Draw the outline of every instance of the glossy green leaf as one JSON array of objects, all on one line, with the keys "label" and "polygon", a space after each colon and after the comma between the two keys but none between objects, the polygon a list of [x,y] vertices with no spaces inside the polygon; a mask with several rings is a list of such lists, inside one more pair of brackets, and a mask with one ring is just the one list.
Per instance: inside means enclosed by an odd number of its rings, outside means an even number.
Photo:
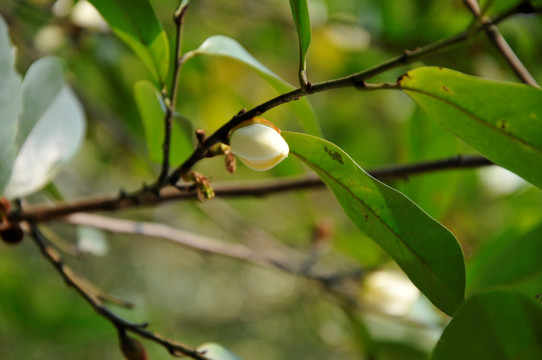
[{"label": "glossy green leaf", "polygon": [[197,348],[198,351],[203,352],[205,357],[210,360],[241,360],[239,357],[226,348],[219,344],[215,343],[207,343],[202,345]]},{"label": "glossy green leaf", "polygon": [[479,254],[472,260],[476,263],[469,267],[469,288],[474,289],[480,289],[498,285],[507,285],[517,287],[523,283],[542,278],[542,223],[522,236],[505,236],[497,241],[482,248]]},{"label": "glossy green leaf", "polygon": [[[285,93],[293,90],[296,88],[282,79],[266,67],[249,53],[235,40],[225,36],[216,35],[205,40],[199,48],[187,54],[187,58],[197,55],[208,55],[221,56],[233,59],[249,66],[253,69],[279,93]],[[321,130],[314,111],[311,106],[307,98],[302,98],[297,101],[288,103],[294,113],[299,120],[306,132],[315,135],[321,135]]]},{"label": "glossy green leaf", "polygon": [[[149,158],[156,162],[161,163],[163,156],[164,127],[165,107],[159,90],[150,82],[145,80],[141,80],[134,85],[134,91],[136,103],[142,119],[145,136]],[[193,148],[193,145],[189,135],[182,131],[177,119],[174,119],[172,126],[170,149],[170,163],[177,164],[185,159]]]},{"label": "glossy green leaf", "polygon": [[460,309],[446,328],[434,351],[432,360],[471,360],[490,359],[494,360],[519,359],[542,359],[542,329],[540,325],[542,321],[542,305],[531,298],[510,290],[498,290],[477,295],[468,300]]},{"label": "glossy green leaf", "polygon": [[141,59],[149,69],[155,78],[161,83],[163,83],[168,73],[170,52],[169,45],[166,33],[163,29],[151,5],[148,0],[133,0],[129,1],[117,0],[89,0],[97,9],[109,24],[116,35],[130,47]]},{"label": "glossy green leaf", "polygon": [[462,250],[452,234],[402,194],[373,178],[362,169],[343,151],[335,145],[322,139],[300,133],[282,132],[290,147],[290,151],[313,169],[332,191],[348,216],[359,228],[381,246],[397,263],[405,272],[416,286],[440,309],[451,316],[464,300],[465,278],[465,268]]},{"label": "glossy green leaf", "polygon": [[434,67],[423,67],[408,72],[400,78],[398,82],[402,89],[413,99],[431,116],[449,130],[496,163],[512,171],[537,186],[542,188],[542,124],[542,90],[527,85],[486,80],[451,70]]},{"label": "glossy green leaf", "polygon": [[[9,182],[6,187],[5,194],[8,198],[21,197],[32,193],[42,188],[52,179],[61,166],[71,159],[83,141],[85,126],[83,110],[77,99],[69,87],[64,84],[59,90],[55,81],[50,87],[48,83],[36,80],[35,85],[41,87],[23,93],[23,104],[30,104],[40,102],[41,112],[32,111],[32,115],[38,118],[31,121],[35,123],[20,148],[15,160],[12,173]],[[38,64],[30,76],[41,79],[48,78],[47,74],[36,74],[37,69],[46,72],[52,69],[56,75],[56,65],[48,66],[42,66]],[[50,100],[49,104],[41,103],[41,95],[45,93]],[[50,65],[59,60],[45,59]]]},{"label": "glossy green leaf", "polygon": [[14,50],[9,38],[7,25],[0,15],[0,120],[0,144],[2,144],[2,149],[0,152],[0,194],[2,194],[10,177],[17,150],[15,139],[17,131],[17,119],[22,107],[21,77],[15,70],[14,65],[15,61]]},{"label": "glossy green leaf", "polygon": [[308,8],[307,0],[290,0],[290,5],[299,40],[299,78],[300,84],[307,84],[306,67],[306,56],[311,40],[311,29],[310,18]]}]

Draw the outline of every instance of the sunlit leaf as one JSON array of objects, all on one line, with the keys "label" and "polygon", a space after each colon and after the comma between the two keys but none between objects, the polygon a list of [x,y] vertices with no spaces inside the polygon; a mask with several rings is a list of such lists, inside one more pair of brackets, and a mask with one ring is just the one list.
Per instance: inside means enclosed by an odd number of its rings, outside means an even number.
[{"label": "sunlit leaf", "polygon": [[14,160],[16,155],[16,145],[17,119],[22,107],[21,78],[14,68],[14,49],[10,41],[6,24],[1,16],[0,19],[0,120],[0,142],[2,149],[0,152],[0,194],[2,194],[10,177]]},{"label": "sunlit leaf", "polygon": [[163,29],[151,5],[148,0],[133,0],[129,1],[117,0],[88,0],[95,6],[111,27],[117,36],[129,46],[142,60],[149,69],[155,78],[161,83],[163,83],[168,74],[169,62],[169,45],[166,32]]},{"label": "sunlit leaf", "polygon": [[[279,93],[285,93],[293,90],[296,88],[282,79],[266,67],[249,53],[235,40],[225,36],[216,35],[205,40],[199,48],[187,54],[187,58],[201,54],[227,57],[236,60],[249,66],[253,69]],[[320,127],[314,111],[306,98],[302,98],[297,101],[290,102],[289,105],[307,133],[315,135],[321,135]]]},{"label": "sunlit leaf", "polygon": [[381,246],[398,264],[415,284],[435,305],[448,314],[453,314],[463,301],[465,285],[465,268],[462,250],[452,234],[402,194],[373,178],[362,169],[343,151],[335,145],[322,139],[300,133],[282,132],[289,145],[291,152],[301,159],[315,171],[332,191],[348,216],[359,228]]},{"label": "sunlit leaf", "polygon": [[542,332],[539,327],[542,320],[542,305],[531,298],[510,290],[498,290],[477,295],[468,300],[459,310],[456,315],[447,326],[433,353],[432,360],[438,360],[521,359],[542,359]]},{"label": "sunlit leaf", "polygon": [[199,346],[197,350],[204,353],[204,356],[210,360],[241,360],[239,357],[226,348],[219,344],[213,343],[207,343]]},{"label": "sunlit leaf", "polygon": [[496,163],[514,172],[538,187],[542,187],[542,124],[542,90],[527,85],[492,81],[474,77],[455,71],[434,67],[423,67],[408,72],[399,79],[399,86],[431,116],[449,130]]},{"label": "sunlit leaf", "polygon": [[[56,94],[47,108],[42,114],[20,148],[14,163],[12,175],[6,188],[5,195],[9,198],[21,197],[32,193],[42,188],[52,179],[61,166],[71,159],[79,147],[83,139],[85,128],[84,115],[78,100],[68,86],[64,85]],[[46,85],[41,91],[32,92],[35,96],[50,91]],[[24,103],[31,102],[32,98],[23,98]]]},{"label": "sunlit leaf", "polygon": [[311,31],[310,18],[308,9],[307,0],[290,0],[290,5],[299,40],[299,76],[300,84],[307,84],[306,69],[306,54],[310,44],[311,38]]},{"label": "sunlit leaf", "polygon": [[[165,107],[160,93],[156,87],[150,82],[145,80],[141,80],[134,85],[134,91],[136,103],[142,119],[145,135],[149,158],[156,162],[161,163],[163,156],[164,127]],[[173,119],[170,148],[170,162],[176,164],[184,160],[193,148],[189,134],[185,134],[178,123],[177,119]]]}]

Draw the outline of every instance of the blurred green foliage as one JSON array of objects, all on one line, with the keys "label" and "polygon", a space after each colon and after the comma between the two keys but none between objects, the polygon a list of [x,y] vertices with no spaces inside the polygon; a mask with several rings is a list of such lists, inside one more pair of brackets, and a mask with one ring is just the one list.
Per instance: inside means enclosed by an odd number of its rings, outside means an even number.
[{"label": "blurred green foliage", "polygon": [[[356,322],[341,310],[342,302],[313,282],[283,272],[196,253],[157,239],[109,234],[109,253],[102,257],[66,258],[69,265],[106,291],[135,303],[135,310],[113,308],[116,313],[134,321],[151,321],[150,329],[193,346],[210,341],[223,344],[244,359],[363,359],[366,350],[358,327],[367,328],[375,343],[371,345],[377,359],[426,359],[441,333],[445,318],[422,297],[405,313],[397,316],[364,301],[375,287],[353,281],[343,285],[363,305]],[[155,177],[160,168],[147,158],[142,122],[133,95],[133,85],[140,80],[154,81],[153,76],[131,50],[107,31],[79,26],[52,0],[9,0],[0,2],[0,14],[6,19],[17,51],[17,67],[23,75],[33,61],[47,55],[59,56],[66,64],[68,80],[85,107],[88,121],[87,140],[74,161],[54,181],[67,199],[135,188]],[[251,243],[263,233],[308,255],[315,228],[326,227],[331,245],[316,265],[316,271],[341,273],[355,268],[396,270],[386,255],[348,220],[329,191],[286,193],[263,198],[217,199],[201,204],[192,201],[122,212],[119,217],[165,222],[181,229],[232,242]],[[114,328],[94,313],[72,289],[67,288],[29,240],[15,248],[0,244],[0,358],[5,359],[121,359]],[[306,58],[309,81],[316,82],[351,74],[415,48],[467,29],[474,19],[461,0],[405,1],[313,0],[309,2],[313,38]],[[514,180],[505,188],[504,174],[483,169],[452,171],[407,179],[392,184],[450,229],[460,241],[470,268],[503,270],[516,264],[512,262],[499,268],[487,258],[501,259],[513,240],[541,223],[542,192],[529,185]],[[427,118],[404,94],[393,92],[361,93],[353,89],[340,89],[310,96],[326,138],[338,145],[365,168],[446,157],[476,152]],[[187,14],[183,34],[183,51],[195,50],[208,37],[218,34],[234,38],[264,65],[290,83],[297,84],[298,40],[287,0],[234,1],[192,1]],[[197,57],[182,68],[177,111],[195,127],[212,132],[244,107],[251,108],[276,95],[276,91],[247,67],[225,58]],[[423,64],[442,66],[490,79],[518,81],[483,33],[474,39],[424,59]],[[498,27],[536,79],[542,80],[542,20],[535,16],[515,16]],[[290,158],[269,174],[255,173],[241,166],[236,174],[226,173],[222,159],[208,159],[196,167],[215,182],[259,179],[288,172],[286,166],[299,169],[299,162]],[[170,40],[174,38],[173,14],[177,0],[151,1]],[[281,105],[264,116],[286,130],[300,130],[289,107]],[[52,223],[51,228],[68,242],[74,242],[74,228]],[[143,340],[151,359],[169,359],[164,349]],[[379,75],[378,80],[393,81],[417,63]],[[538,278],[523,290],[533,291],[542,287]],[[484,281],[477,278],[469,289],[473,294]],[[43,195],[34,195],[30,201],[44,201]],[[269,251],[270,243],[262,243],[262,251]]]}]

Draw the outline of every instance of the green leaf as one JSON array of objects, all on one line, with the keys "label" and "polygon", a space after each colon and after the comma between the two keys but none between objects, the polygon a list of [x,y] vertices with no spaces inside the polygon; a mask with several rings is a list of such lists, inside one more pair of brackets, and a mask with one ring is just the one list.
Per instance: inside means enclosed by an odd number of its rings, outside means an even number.
[{"label": "green leaf", "polygon": [[215,343],[205,343],[207,344],[200,345],[197,350],[204,353],[204,356],[210,360],[241,360],[239,357],[226,348],[219,344]]},{"label": "green leaf", "polygon": [[109,24],[116,35],[130,47],[142,60],[149,69],[158,82],[162,85],[167,76],[170,58],[170,50],[166,32],[163,29],[151,5],[148,0],[133,0],[129,1],[117,0],[89,0],[97,9]]},{"label": "green leaf", "polygon": [[290,147],[290,151],[301,159],[315,171],[332,191],[348,216],[359,228],[381,246],[398,264],[405,272],[416,286],[440,309],[451,316],[464,300],[465,280],[465,268],[462,250],[452,234],[402,194],[373,178],[362,169],[343,151],[335,145],[325,140],[308,135],[289,132],[281,132]]},{"label": "green leaf", "polygon": [[[405,163],[416,163],[443,158],[450,158],[462,153],[460,145],[464,143],[451,133],[442,130],[441,126],[430,118],[421,108],[417,106],[406,126],[405,130],[400,132],[405,136],[406,142],[402,159]],[[429,173],[419,177],[414,181],[401,181],[396,183],[396,188],[411,199],[423,209],[436,219],[440,219],[447,213],[457,197],[459,175],[460,171],[441,172]]]},{"label": "green leaf", "polygon": [[7,25],[0,15],[0,120],[0,142],[2,149],[0,152],[0,193],[2,195],[11,175],[12,169],[16,154],[17,148],[15,140],[17,131],[17,118],[22,108],[21,76],[15,70],[14,65],[15,61],[14,54],[14,49],[10,41]]},{"label": "green leaf", "polygon": [[[284,93],[292,91],[295,87],[281,79],[280,77],[267,68],[250,54],[235,40],[225,36],[219,35],[215,35],[205,40],[199,48],[191,52],[186,54],[187,58],[197,55],[208,55],[221,56],[236,60],[249,66],[253,69],[279,93]],[[291,108],[306,132],[315,135],[321,135],[321,130],[315,114],[307,98],[302,98],[297,101],[287,103]]]},{"label": "green leaf", "polygon": [[[475,263],[473,267],[469,267],[469,288],[479,289],[499,285],[506,285],[516,287],[524,283],[539,279],[542,275],[542,269],[540,265],[542,260],[542,223],[522,236],[518,237],[509,235],[481,249],[479,254],[473,260]],[[503,264],[507,265],[503,270]]]},{"label": "green leaf", "polygon": [[[154,161],[160,163],[162,162],[163,154],[162,146],[164,139],[164,120],[166,109],[159,91],[151,82],[144,80],[140,80],[134,86],[134,91],[136,103],[142,119],[149,158]],[[194,148],[190,136],[182,130],[179,123],[174,119],[171,132],[170,155],[170,162],[174,164],[180,163],[190,152]]]},{"label": "green leaf", "polygon": [[491,160],[517,174],[537,186],[542,188],[542,124],[542,90],[527,85],[486,80],[443,68],[431,67],[423,67],[408,72],[399,79],[399,86],[432,117],[453,133],[475,148]]},{"label": "green leaf", "polygon": [[456,315],[447,326],[433,353],[432,360],[471,360],[490,359],[494,360],[517,359],[542,359],[542,331],[540,325],[542,321],[542,313],[541,304],[530,298],[510,290],[498,290],[477,295],[468,300],[460,309]]},{"label": "green leaf", "polygon": [[307,85],[308,82],[306,74],[306,56],[311,40],[311,31],[310,18],[308,9],[307,0],[290,0],[290,5],[299,40],[299,80],[302,87]]},{"label": "green leaf", "polygon": [[[35,106],[29,105],[29,112],[25,111],[20,118],[26,120],[22,125],[23,132],[28,133],[21,146],[15,160],[12,173],[5,191],[5,196],[9,198],[21,197],[32,193],[40,189],[49,182],[60,168],[64,164],[75,154],[83,140],[85,129],[84,115],[81,106],[73,93],[68,86],[64,85],[59,88],[56,79],[50,83],[42,80],[50,78],[47,72],[52,71],[55,76],[59,75],[57,71],[60,65],[58,60],[49,58],[38,61],[28,73],[28,80],[25,76],[23,86],[26,90],[23,94],[23,104],[39,104]],[[43,102],[42,97],[46,97],[50,103]],[[38,88],[29,89],[30,84]]]}]

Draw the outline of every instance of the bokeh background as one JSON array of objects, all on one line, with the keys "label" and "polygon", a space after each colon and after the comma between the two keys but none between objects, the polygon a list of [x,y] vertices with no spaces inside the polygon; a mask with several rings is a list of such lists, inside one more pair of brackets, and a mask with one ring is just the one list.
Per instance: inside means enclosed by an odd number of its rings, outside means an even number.
[{"label": "bokeh background", "polygon": [[[194,347],[210,341],[224,345],[244,359],[365,359],[363,329],[367,329],[378,345],[378,359],[426,359],[448,319],[427,302],[381,250],[351,223],[328,191],[321,189],[286,193],[259,198],[217,199],[201,203],[196,200],[120,212],[111,216],[164,223],[188,231],[229,242],[249,244],[261,251],[295,252],[300,268],[313,253],[320,253],[312,271],[321,274],[340,274],[362,269],[359,277],[345,277],[333,291],[314,281],[273,269],[185,249],[163,240],[133,235],[99,234],[81,258],[66,256],[67,264],[107,292],[135,303],[133,310],[111,306],[116,313],[136,322],[150,321],[150,329]],[[21,75],[36,59],[54,54],[65,61],[69,81],[84,106],[88,122],[86,141],[74,160],[54,181],[67,200],[134,189],[156,177],[160,166],[148,160],[140,117],[132,95],[134,82],[152,77],[140,60],[104,27],[88,16],[78,17],[73,6],[83,8],[82,1],[2,0],[0,13],[9,25]],[[30,240],[14,247],[0,244],[0,359],[121,359],[115,329],[97,314],[57,275]],[[462,0],[385,0],[309,0],[314,35],[308,55],[308,76],[315,83],[361,71],[406,51],[464,31],[474,20]],[[398,92],[361,92],[348,88],[317,94],[310,97],[326,138],[346,150],[364,169],[476,153],[425,116],[406,95]],[[449,171],[402,180],[392,183],[451,230],[461,242],[470,268],[489,248],[528,230],[540,221],[541,192],[499,168]],[[193,0],[187,13],[183,35],[183,51],[196,49],[207,37],[218,34],[233,37],[273,72],[295,85],[297,77],[297,39],[287,0],[230,1],[222,0]],[[186,63],[182,69],[178,107],[187,137],[173,141],[187,141],[193,129],[202,128],[211,133],[242,108],[251,108],[277,95],[270,86],[246,66],[225,58],[197,57]],[[378,77],[374,81],[393,81],[408,69],[422,65],[437,65],[496,80],[518,81],[483,33],[474,39]],[[537,80],[542,81],[542,20],[534,16],[515,16],[498,27]],[[207,159],[196,167],[215,183],[236,182],[294,175],[308,171],[293,157],[268,173],[256,173],[239,164],[237,174],[226,173],[222,159]],[[62,241],[76,246],[90,231],[52,222],[47,229]],[[151,1],[172,42],[174,30],[172,14],[178,3],[174,0]],[[301,130],[287,105],[266,112],[265,117],[287,130]],[[143,340],[151,359],[169,359],[165,349]],[[48,196],[37,194],[29,202],[48,202]]]}]

